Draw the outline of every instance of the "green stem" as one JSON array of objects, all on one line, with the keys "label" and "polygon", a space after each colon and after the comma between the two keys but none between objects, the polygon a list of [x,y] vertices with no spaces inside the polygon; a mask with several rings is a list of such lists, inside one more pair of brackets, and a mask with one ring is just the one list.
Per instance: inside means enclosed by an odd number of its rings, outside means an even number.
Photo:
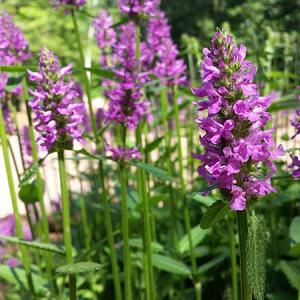
[{"label": "green stem", "polygon": [[[41,213],[41,219],[42,233],[41,240],[46,243],[50,243],[50,236],[49,227],[46,209],[44,201],[44,189],[43,182],[39,169],[36,174],[36,183],[38,191],[39,204]],[[28,92],[27,81],[25,77],[22,81],[23,98],[25,102],[26,108],[27,117],[29,126],[29,133],[31,145],[32,152],[33,162],[37,164],[39,159],[37,146],[35,142],[35,136],[31,114],[31,112],[28,104],[29,98]],[[44,253],[45,257],[46,269],[48,278],[53,284],[53,291],[54,295],[58,295],[58,290],[56,280],[53,275],[54,275],[54,266],[53,255],[50,253]],[[34,206],[35,213],[37,210],[35,204]],[[37,215],[36,221],[39,222],[39,218]]]},{"label": "green stem", "polygon": [[128,213],[127,192],[127,188],[126,171],[124,163],[125,162],[121,162],[119,169],[120,174],[121,196],[121,201],[122,221],[121,219],[122,227],[123,250],[124,271],[125,291],[125,300],[132,300],[131,277],[131,261],[129,243],[129,222]]},{"label": "green stem", "polygon": [[187,203],[186,191],[186,187],[184,178],[183,157],[181,139],[181,132],[179,115],[178,98],[177,100],[176,86],[173,89],[173,98],[175,117],[175,121],[177,140],[177,147],[179,166],[179,178],[180,184],[183,200],[183,209],[185,228],[188,236],[190,256],[192,267],[192,274],[193,272],[195,291],[196,299],[199,300],[201,299],[201,294],[198,289],[199,281],[195,277],[197,269],[192,238],[191,229],[191,221],[190,214]]},{"label": "green stem", "polygon": [[[168,127],[167,118],[167,113],[168,91],[167,87],[166,87],[162,89],[161,94],[161,109],[162,119],[163,131],[165,139],[165,146],[167,157],[167,167],[169,175],[172,176],[173,174],[173,164],[171,160],[170,150],[171,146],[170,131]],[[172,235],[175,249],[178,241],[177,231],[176,216],[177,215],[176,210],[176,204],[174,199],[174,195],[173,191],[172,182],[170,182],[168,188],[169,188],[170,200],[170,207],[171,227]]]},{"label": "green stem", "polygon": [[250,300],[252,299],[250,286],[248,280],[247,276],[246,263],[246,244],[248,232],[247,216],[247,212],[245,211],[240,211],[242,212],[237,212],[238,230],[239,239],[240,255],[240,269],[241,275],[240,279],[241,293],[241,300]]},{"label": "green stem", "polygon": [[[24,239],[23,238],[22,224],[17,203],[17,198],[13,178],[10,162],[9,156],[8,143],[5,126],[2,113],[2,108],[0,105],[0,135],[2,144],[2,148],[5,165],[10,194],[12,202],[15,221],[16,225],[16,229],[17,235],[20,239]],[[34,299],[36,298],[34,286],[32,278],[32,274],[30,268],[30,258],[26,247],[21,245],[21,249],[22,259],[26,275],[28,286],[30,293]]]},{"label": "green stem", "polygon": [[[116,251],[114,246],[113,229],[109,206],[108,197],[107,198],[108,193],[106,187],[104,177],[104,172],[103,165],[102,161],[99,161],[98,167],[101,186],[103,204],[104,206],[104,215],[105,221],[108,240],[108,244],[110,249],[112,267],[116,300],[120,300],[122,299],[120,279],[119,270],[116,255]],[[87,74],[85,70],[83,49],[80,35],[77,21],[75,12],[76,11],[72,10],[72,18],[77,41],[80,60],[81,69],[82,73],[82,77],[88,101],[88,105],[90,118],[91,126],[97,148],[97,152],[100,152],[102,146],[98,136],[96,124],[95,115],[93,110],[91,94],[90,82],[88,78]]]},{"label": "green stem", "polygon": [[[65,246],[66,252],[66,259],[68,264],[73,264],[72,249],[72,245],[71,226],[70,215],[69,194],[67,184],[67,176],[65,166],[64,150],[60,150],[58,153],[59,171],[60,180],[61,194],[62,207],[63,215],[64,239]],[[69,278],[70,300],[77,300],[76,291],[76,275],[70,273]]]},{"label": "green stem", "polygon": [[231,269],[231,273],[232,293],[232,300],[238,300],[238,282],[237,271],[236,252],[236,244],[234,232],[234,224],[230,219],[228,222],[228,227],[230,243],[230,255]]},{"label": "green stem", "polygon": [[[147,178],[145,173],[142,169],[138,169],[137,173],[138,175],[138,189],[140,197],[143,207],[143,225],[144,229],[143,236],[143,242],[145,269],[145,278],[146,300],[155,300],[154,290],[155,292],[154,280],[154,276],[152,264],[152,246],[150,209],[149,207],[146,183],[147,185]],[[136,29],[135,40],[136,44],[135,55],[138,65],[138,73],[140,69],[141,49],[141,30],[140,25],[137,21],[136,25]],[[142,124],[139,124],[137,128],[136,135],[136,142],[143,150],[143,145],[141,128]]]}]

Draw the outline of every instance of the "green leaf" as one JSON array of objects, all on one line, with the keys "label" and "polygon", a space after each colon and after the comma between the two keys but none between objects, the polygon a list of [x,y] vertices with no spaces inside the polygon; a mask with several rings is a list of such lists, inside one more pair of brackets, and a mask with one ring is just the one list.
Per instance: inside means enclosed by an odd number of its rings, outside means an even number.
[{"label": "green leaf", "polygon": [[292,287],[297,290],[298,288],[299,281],[300,277],[300,270],[299,265],[297,261],[287,261],[281,260],[278,265],[278,269],[282,271],[285,275],[287,279],[291,286]]},{"label": "green leaf", "polygon": [[[105,160],[110,158],[102,155],[95,155],[89,152],[85,149],[84,148],[79,150],[74,150],[75,153],[84,155],[85,156],[91,159],[100,160]],[[77,158],[75,159],[79,159],[81,158]]]},{"label": "green leaf", "polygon": [[206,229],[212,227],[221,219],[228,213],[229,209],[228,210],[228,205],[227,203],[220,200],[218,200],[211,205],[203,216],[201,220],[200,225],[202,229]]},{"label": "green leaf", "polygon": [[3,65],[1,66],[0,67],[0,72],[6,72],[10,73],[17,72],[26,72],[27,68],[23,66],[16,66],[18,65],[12,66],[7,66]]},{"label": "green leaf", "polygon": [[97,263],[91,262],[78,262],[76,263],[70,264],[62,266],[56,269],[56,272],[66,274],[73,274],[84,273],[99,270],[101,267],[101,265]]},{"label": "green leaf", "polygon": [[300,216],[294,217],[290,225],[289,230],[289,237],[296,243],[300,243]]},{"label": "green leaf", "polygon": [[111,28],[115,28],[119,27],[124,24],[128,23],[130,20],[130,18],[128,17],[123,17],[120,21],[112,25]]},{"label": "green leaf", "polygon": [[36,179],[36,175],[39,169],[39,163],[34,163],[30,168],[26,170],[24,174],[22,176],[19,183],[19,187],[22,188],[22,186],[28,185]]},{"label": "green leaf", "polygon": [[163,139],[165,137],[159,137],[152,142],[148,144],[147,145],[144,150],[144,153],[149,153],[155,149],[156,149]]},{"label": "green leaf", "polygon": [[247,275],[251,288],[252,292],[254,296],[257,300],[263,300],[265,291],[266,269],[266,251],[268,240],[268,236],[264,218],[261,216],[257,216],[253,214],[249,219],[249,229],[247,241],[246,246],[246,263]]},{"label": "green leaf", "polygon": [[84,68],[88,71],[102,78],[110,79],[115,80],[116,78],[115,73],[110,69],[93,68]]},{"label": "green leaf", "polygon": [[288,254],[291,256],[295,257],[299,257],[300,255],[300,243],[296,243],[298,244],[293,245],[289,251]]},{"label": "green leaf", "polygon": [[191,198],[196,201],[208,207],[208,206],[212,205],[215,201],[215,199],[213,197],[209,196],[203,196],[199,193],[195,193],[193,194],[192,194]]},{"label": "green leaf", "polygon": [[62,248],[52,244],[36,242],[37,241],[29,241],[17,238],[18,237],[0,236],[0,240],[4,240],[11,243],[22,245],[32,248],[35,248],[40,250],[47,251],[63,255],[65,255],[65,251]]},{"label": "green leaf", "polygon": [[167,271],[167,272],[176,274],[180,275],[184,275],[186,276],[191,275],[191,271],[189,267],[185,264],[182,262],[167,256],[162,255],[158,254],[153,254],[152,257],[152,262],[155,267],[161,270]]},{"label": "green leaf", "polygon": [[184,86],[180,86],[178,87],[179,91],[180,91],[186,95],[189,96],[196,98],[196,97],[189,88],[188,88]]},{"label": "green leaf", "polygon": [[145,162],[135,161],[131,161],[130,163],[138,168],[142,169],[146,172],[149,173],[155,177],[156,177],[163,180],[170,180],[172,179],[166,171],[149,164],[143,163]]},{"label": "green leaf", "polygon": [[38,186],[36,180],[35,180],[32,182],[27,184],[23,184],[20,189],[18,194],[20,199],[21,200],[25,203],[35,203],[39,201],[39,191]]},{"label": "green leaf", "polygon": [[[20,289],[24,289],[28,290],[28,285],[27,280],[26,273],[24,269],[18,267],[14,268],[11,268],[6,265],[4,265],[0,264],[0,278],[7,281],[11,283]],[[45,287],[47,286],[47,282],[45,279],[34,273],[32,273],[32,277],[35,289],[35,290],[39,295],[44,294],[49,290]]]},{"label": "green leaf", "polygon": [[197,273],[198,275],[202,275],[204,274],[212,268],[214,267],[223,261],[229,254],[227,253],[222,253],[222,254],[203,264],[198,268]]},{"label": "green leaf", "polygon": [[[211,230],[205,230],[201,228],[199,227],[201,226],[195,226],[191,231],[191,238],[193,246],[194,247],[199,244],[210,231]],[[182,254],[190,249],[188,234],[186,234],[178,243],[178,252]]]},{"label": "green leaf", "polygon": [[[142,239],[138,238],[131,238],[133,239],[129,239],[129,243],[130,247],[134,247],[136,248],[143,249],[143,243]],[[156,242],[152,242],[151,245],[152,251],[155,252],[162,252],[164,249],[162,245]]]}]

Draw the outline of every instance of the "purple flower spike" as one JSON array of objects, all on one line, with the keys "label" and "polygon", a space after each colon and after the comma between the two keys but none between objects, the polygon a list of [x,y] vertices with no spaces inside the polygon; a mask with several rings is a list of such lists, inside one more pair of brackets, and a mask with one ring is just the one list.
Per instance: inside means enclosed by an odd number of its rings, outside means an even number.
[{"label": "purple flower spike", "polygon": [[61,68],[57,57],[49,50],[44,48],[40,50],[39,57],[39,68],[37,73],[29,71],[29,79],[36,82],[36,89],[30,92],[34,97],[30,104],[35,116],[33,120],[38,135],[37,142],[40,150],[49,152],[61,149],[71,149],[73,145],[73,140],[83,143],[82,133],[83,135],[84,104],[80,98],[80,94],[74,80],[66,80],[65,76],[71,74],[71,65]]},{"label": "purple flower spike", "polygon": [[144,1],[138,0],[119,0],[119,6],[121,13],[125,14],[129,14],[130,16],[134,16],[140,14],[144,14],[149,15],[153,14],[155,10],[159,3],[159,0],[142,0]]},{"label": "purple flower spike", "polygon": [[73,5],[78,7],[82,6],[86,4],[86,0],[50,0],[51,4],[52,5],[56,8],[60,6],[67,5]]},{"label": "purple flower spike", "polygon": [[[199,175],[206,179],[209,184],[217,184],[225,197],[230,197],[230,206],[232,210],[237,211],[245,210],[249,202],[275,191],[271,184],[270,179],[276,171],[274,160],[284,153],[282,146],[276,147],[272,137],[273,129],[264,130],[264,126],[271,120],[271,116],[266,110],[271,103],[273,96],[260,97],[256,85],[252,82],[256,69],[251,62],[245,60],[246,49],[244,45],[238,46],[234,44],[232,37],[218,30],[212,38],[210,49],[203,49],[204,57],[201,67],[201,74],[203,83],[201,87],[192,89],[193,93],[200,98],[206,97],[208,100],[198,102],[199,111],[207,110],[207,116],[202,115],[196,120],[204,134],[200,136],[200,141],[204,148],[204,154],[193,156],[202,162],[198,169]],[[294,159],[293,166],[299,167],[298,159]],[[266,175],[264,169],[268,170]]]},{"label": "purple flower spike", "polygon": [[141,154],[138,150],[138,149],[134,147],[130,148],[118,147],[114,147],[106,143],[105,146],[105,151],[108,156],[112,156],[113,160],[118,161],[122,160],[127,161],[131,160],[132,159],[141,159]]},{"label": "purple flower spike", "polygon": [[32,152],[32,148],[30,138],[29,127],[27,126],[23,126],[21,130],[21,135],[22,149],[26,164],[31,165],[33,162]]}]

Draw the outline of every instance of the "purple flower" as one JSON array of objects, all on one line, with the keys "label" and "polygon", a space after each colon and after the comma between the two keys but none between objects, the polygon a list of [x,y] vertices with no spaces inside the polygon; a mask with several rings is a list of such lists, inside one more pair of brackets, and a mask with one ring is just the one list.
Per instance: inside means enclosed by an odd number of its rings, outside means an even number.
[{"label": "purple flower", "polygon": [[141,159],[141,154],[138,150],[138,149],[134,147],[130,148],[120,147],[113,147],[113,146],[106,143],[105,146],[105,151],[108,156],[112,156],[112,159],[116,161],[125,160],[123,161],[128,161],[132,159]]},{"label": "purple flower", "polygon": [[119,6],[121,13],[131,15],[129,16],[134,16],[139,14],[143,14],[150,15],[156,10],[156,8],[159,4],[159,0],[119,0]]},{"label": "purple flower", "polygon": [[296,156],[291,156],[292,160],[292,163],[288,167],[293,169],[292,176],[295,177],[300,177],[300,161],[298,157]]},{"label": "purple flower", "polygon": [[73,140],[83,143],[82,133],[83,135],[84,102],[79,98],[79,93],[74,80],[66,80],[65,76],[71,74],[71,65],[61,68],[57,57],[49,50],[45,48],[40,50],[39,55],[39,67],[38,72],[33,72],[29,71],[29,79],[37,82],[35,90],[30,92],[34,97],[30,104],[35,116],[33,120],[36,130],[38,134],[37,143],[41,150],[50,152],[60,149],[71,149],[73,145]]},{"label": "purple flower", "polygon": [[113,88],[106,91],[106,95],[110,100],[107,112],[106,113],[106,119],[123,125],[130,129],[135,129],[140,121],[142,117],[146,115],[149,104],[147,101],[141,101],[143,94],[141,88],[145,82],[147,75],[146,75],[138,70],[138,63],[135,58],[135,26],[133,22],[130,22],[120,27],[121,32],[119,39],[114,48],[118,61],[119,67],[114,70],[116,75],[119,79],[119,81],[115,82]]},{"label": "purple flower", "polygon": [[178,50],[176,46],[173,42],[171,38],[171,30],[167,20],[164,12],[157,10],[155,12],[155,16],[149,20],[148,24],[147,33],[148,31],[147,40],[147,62],[149,66],[148,68],[152,69],[153,74],[160,78],[165,85],[172,85],[185,83],[186,79],[186,73],[185,75],[186,68],[183,59],[178,59]]},{"label": "purple flower", "polygon": [[201,65],[201,73],[203,83],[201,87],[192,89],[193,93],[200,98],[206,97],[207,99],[198,103],[199,111],[207,110],[207,116],[201,115],[197,120],[199,127],[203,133],[200,137],[200,142],[204,148],[204,154],[197,154],[193,156],[202,162],[198,169],[199,175],[206,179],[209,184],[217,184],[224,195],[231,195],[230,204],[231,209],[238,211],[246,209],[248,202],[259,198],[275,191],[271,184],[270,179],[276,171],[274,160],[284,153],[282,146],[276,147],[272,137],[273,129],[264,130],[264,126],[271,120],[271,116],[266,110],[275,95],[260,97],[256,85],[252,83],[256,70],[251,62],[245,60],[246,54],[246,48],[243,44],[239,47],[235,45],[231,36],[221,32],[216,32],[212,39],[210,49],[204,49],[204,58]]},{"label": "purple flower", "polygon": [[16,129],[12,115],[12,114],[8,106],[7,102],[4,102],[2,105],[2,112],[5,125],[7,134],[12,135],[16,133]]}]

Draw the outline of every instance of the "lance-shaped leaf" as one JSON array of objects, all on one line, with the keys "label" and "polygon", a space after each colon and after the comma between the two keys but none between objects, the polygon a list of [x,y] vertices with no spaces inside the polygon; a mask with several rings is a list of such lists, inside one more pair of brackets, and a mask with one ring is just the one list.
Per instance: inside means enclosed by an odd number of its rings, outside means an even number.
[{"label": "lance-shaped leaf", "polygon": [[212,227],[221,219],[228,213],[229,209],[228,210],[228,205],[227,203],[220,200],[219,200],[215,202],[207,209],[201,220],[200,225],[202,229],[206,229]]},{"label": "lance-shaped leaf", "polygon": [[156,167],[152,165],[139,161],[132,161],[129,163],[136,167],[142,169],[146,172],[149,173],[155,177],[156,177],[163,180],[172,180],[172,177],[169,176],[168,172],[162,169]]},{"label": "lance-shaped leaf", "polygon": [[76,263],[70,264],[62,266],[56,269],[56,272],[64,274],[73,274],[84,273],[99,270],[101,267],[101,265],[97,263],[91,262],[78,262]]},{"label": "lance-shaped leaf", "polygon": [[55,253],[63,255],[65,255],[65,250],[61,247],[51,244],[38,242],[34,241],[29,241],[17,238],[18,237],[0,236],[0,240],[3,240],[12,243],[26,246],[31,248],[35,248],[41,250]]}]

